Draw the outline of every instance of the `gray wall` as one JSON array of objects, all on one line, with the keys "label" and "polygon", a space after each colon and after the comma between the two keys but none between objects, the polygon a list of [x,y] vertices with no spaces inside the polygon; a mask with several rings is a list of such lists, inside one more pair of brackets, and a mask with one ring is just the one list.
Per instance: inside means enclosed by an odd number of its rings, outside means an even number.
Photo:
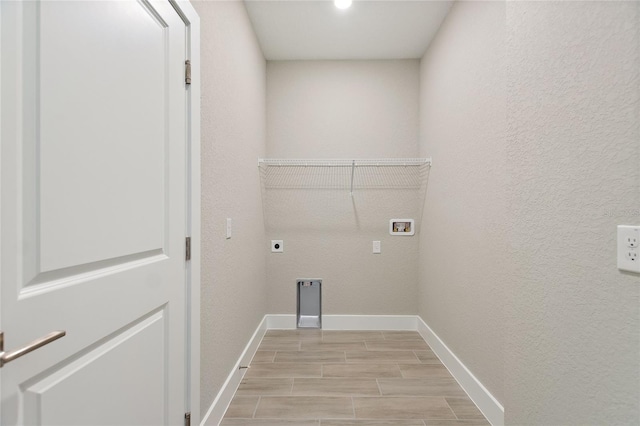
[{"label": "gray wall", "polygon": [[390,157],[414,156],[417,152],[418,118],[418,60],[349,61],[267,61],[267,148],[269,156],[299,158]]},{"label": "gray wall", "polygon": [[507,247],[505,223],[509,216],[506,194],[510,179],[505,168],[506,156],[505,129],[506,123],[505,48],[504,31],[505,7],[503,2],[456,2],[421,62],[420,138],[422,155],[433,156],[434,165],[430,173],[420,243],[420,315],[424,320],[498,400],[504,400],[503,380],[504,289],[511,277],[504,272],[510,268],[505,253]]},{"label": "gray wall", "polygon": [[[266,311],[266,296],[265,235],[262,214],[259,180],[256,159],[265,154],[265,61],[257,43],[242,2],[193,2],[201,20],[202,36],[202,277],[201,304],[201,412],[205,414]],[[233,237],[225,240],[226,217],[233,218]]]},{"label": "gray wall", "polygon": [[[267,190],[264,202],[268,239],[284,239],[285,252],[281,254],[268,253],[268,309],[270,313],[296,313],[295,279],[301,277],[323,278],[323,314],[415,314],[417,307],[416,298],[418,237],[389,236],[388,220],[394,217],[414,217],[417,210],[415,193],[387,190],[357,190],[353,198],[349,196],[348,176],[333,168],[311,177],[298,170],[287,178],[290,186],[303,185],[307,189]],[[319,61],[267,62],[267,150],[269,157],[296,158],[330,158],[413,157],[417,154],[419,65],[417,60],[392,61]],[[372,254],[372,240],[382,241],[382,254]],[[317,189],[335,183],[339,179],[348,185],[335,189]]]},{"label": "gray wall", "polygon": [[639,2],[525,2],[492,3],[457,2],[422,62],[421,147],[435,158],[430,177],[421,239],[420,314],[505,407],[507,424],[636,424],[640,419],[640,277],[616,270],[616,224],[639,224],[640,184],[639,71],[640,67]]},{"label": "gray wall", "polygon": [[506,16],[508,86],[508,171],[511,178],[508,213],[503,219],[511,234],[509,251],[500,264],[515,263],[507,288],[508,325],[505,336],[505,389],[506,417],[509,424],[640,424],[640,275],[622,273],[616,269],[616,224],[640,224],[640,36],[640,2],[610,2],[508,2]]}]

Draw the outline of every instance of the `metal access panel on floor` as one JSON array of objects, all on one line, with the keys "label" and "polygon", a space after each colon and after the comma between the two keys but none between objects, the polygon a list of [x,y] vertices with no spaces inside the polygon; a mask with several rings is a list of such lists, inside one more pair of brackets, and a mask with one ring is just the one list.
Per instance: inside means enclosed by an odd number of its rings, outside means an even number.
[{"label": "metal access panel on floor", "polygon": [[297,279],[297,328],[322,328],[321,303],[322,299],[321,294],[322,279]]}]

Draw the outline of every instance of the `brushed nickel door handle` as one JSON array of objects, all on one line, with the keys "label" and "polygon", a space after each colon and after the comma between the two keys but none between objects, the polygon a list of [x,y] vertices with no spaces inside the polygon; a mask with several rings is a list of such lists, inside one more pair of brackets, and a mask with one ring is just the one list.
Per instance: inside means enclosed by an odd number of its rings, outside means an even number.
[{"label": "brushed nickel door handle", "polygon": [[65,336],[67,331],[53,331],[47,335],[30,343],[23,347],[14,351],[6,352],[4,350],[4,333],[0,331],[0,368],[6,364],[48,344]]}]

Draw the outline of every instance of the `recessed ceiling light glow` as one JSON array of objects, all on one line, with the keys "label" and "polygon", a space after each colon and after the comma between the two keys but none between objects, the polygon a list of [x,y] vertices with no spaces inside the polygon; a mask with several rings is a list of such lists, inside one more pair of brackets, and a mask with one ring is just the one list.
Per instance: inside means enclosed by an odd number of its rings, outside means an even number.
[{"label": "recessed ceiling light glow", "polygon": [[341,9],[345,9],[349,8],[352,4],[352,0],[334,0],[334,4],[337,8]]}]

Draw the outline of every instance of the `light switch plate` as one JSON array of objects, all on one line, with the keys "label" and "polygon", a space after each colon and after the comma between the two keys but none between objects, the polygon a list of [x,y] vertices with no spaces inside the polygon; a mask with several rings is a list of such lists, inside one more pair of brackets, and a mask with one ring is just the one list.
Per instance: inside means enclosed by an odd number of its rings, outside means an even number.
[{"label": "light switch plate", "polygon": [[373,253],[376,254],[380,254],[381,252],[381,242],[379,241],[373,241]]},{"label": "light switch plate", "polygon": [[640,226],[634,226],[618,225],[617,230],[617,265],[618,269],[631,272],[640,273]]},{"label": "light switch plate", "polygon": [[227,218],[226,221],[226,239],[230,239],[232,235],[232,220],[231,218]]}]

